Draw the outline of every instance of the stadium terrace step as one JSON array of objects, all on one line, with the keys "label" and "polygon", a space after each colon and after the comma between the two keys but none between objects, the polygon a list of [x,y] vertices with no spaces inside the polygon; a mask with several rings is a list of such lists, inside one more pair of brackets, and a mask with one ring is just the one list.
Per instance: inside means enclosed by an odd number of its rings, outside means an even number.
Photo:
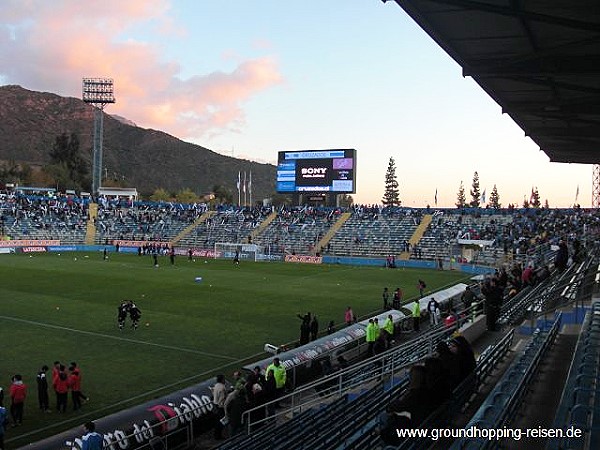
[{"label": "stadium terrace step", "polygon": [[[422,218],[421,222],[415,230],[408,242],[412,246],[417,245],[425,233],[432,221],[433,216],[430,214],[425,214]],[[406,260],[410,259],[410,252],[404,251],[400,256],[399,260]]]},{"label": "stadium terrace step", "polygon": [[[513,415],[514,419],[509,428],[519,428],[523,430],[527,428],[536,428],[540,427],[548,429],[553,427],[554,416],[558,406],[569,368],[564,362],[571,360],[579,335],[567,334],[561,332],[541,364],[539,369],[529,386],[529,391],[517,413]],[[508,439],[503,444],[503,448],[515,450],[525,448],[533,450],[543,450],[547,443],[546,439],[524,439],[517,441]]]},{"label": "stadium terrace step", "polygon": [[338,219],[327,232],[323,237],[315,246],[311,253],[315,256],[317,252],[320,252],[320,249],[325,248],[330,241],[336,233],[346,222],[353,214],[346,212],[342,213]]},{"label": "stadium terrace step", "polygon": [[268,226],[277,216],[277,212],[273,212],[263,220],[250,234],[252,241],[254,241],[254,238],[261,234]]},{"label": "stadium terrace step", "polygon": [[206,211],[191,224],[185,228],[171,241],[171,245],[174,245],[186,236],[199,225],[205,222],[208,218],[212,217],[215,213],[215,211]]},{"label": "stadium terrace step", "polygon": [[98,203],[91,203],[88,205],[89,217],[86,227],[85,244],[89,245],[93,245],[95,240],[96,231],[95,220],[97,218],[98,208]]},{"label": "stadium terrace step", "polygon": [[[538,369],[547,356],[555,341],[561,326],[561,315],[559,314],[550,330],[546,331],[539,330],[532,336],[524,350],[520,353],[500,379],[475,413],[471,418],[465,428],[469,429],[472,427],[497,429],[502,427],[511,426],[523,404],[523,400],[526,394],[532,386],[532,380],[539,375]],[[465,436],[456,440],[449,448],[455,450],[467,447],[474,448],[483,448],[487,445],[484,437],[473,437],[469,438]],[[518,448],[529,448],[527,445]]]}]

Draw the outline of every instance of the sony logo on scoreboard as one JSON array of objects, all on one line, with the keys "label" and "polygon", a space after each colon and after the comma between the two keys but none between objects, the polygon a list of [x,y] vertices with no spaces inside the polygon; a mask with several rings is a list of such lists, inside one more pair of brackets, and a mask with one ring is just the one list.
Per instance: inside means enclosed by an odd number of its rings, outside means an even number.
[{"label": "sony logo on scoreboard", "polygon": [[323,167],[307,167],[301,169],[301,173],[303,178],[325,178],[326,176],[327,168]]}]

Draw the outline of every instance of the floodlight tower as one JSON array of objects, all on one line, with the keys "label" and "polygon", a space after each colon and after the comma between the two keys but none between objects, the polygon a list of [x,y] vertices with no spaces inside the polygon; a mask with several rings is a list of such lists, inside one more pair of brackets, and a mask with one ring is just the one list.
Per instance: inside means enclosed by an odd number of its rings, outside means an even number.
[{"label": "floodlight tower", "polygon": [[83,78],[82,97],[83,101],[94,106],[94,127],[93,150],[92,187],[92,193],[96,195],[101,185],[102,161],[103,129],[103,110],[106,105],[110,103],[115,103],[114,92],[113,79],[107,78]]}]

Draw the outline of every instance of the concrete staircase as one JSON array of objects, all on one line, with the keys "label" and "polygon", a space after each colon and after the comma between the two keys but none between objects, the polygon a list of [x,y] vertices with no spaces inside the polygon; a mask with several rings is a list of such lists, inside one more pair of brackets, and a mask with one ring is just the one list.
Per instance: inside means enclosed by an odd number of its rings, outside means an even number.
[{"label": "concrete staircase", "polygon": [[259,226],[252,230],[251,234],[250,235],[252,242],[254,242],[254,238],[259,235],[262,231],[266,229],[269,224],[277,217],[277,212],[273,212],[263,220],[259,225]]},{"label": "concrete staircase", "polygon": [[95,236],[96,232],[95,219],[97,218],[98,210],[98,203],[89,203],[88,207],[89,217],[86,226],[85,245],[93,245],[95,242]]},{"label": "concrete staircase", "polygon": [[[421,223],[420,223],[409,240],[410,245],[413,246],[418,243],[423,236],[428,227],[432,221],[432,214],[427,214],[423,216]],[[410,257],[410,252],[403,252],[399,257],[400,260],[408,260]]]},{"label": "concrete staircase", "polygon": [[316,245],[310,254],[315,255],[322,248],[326,247],[329,242],[337,232],[351,216],[351,213],[347,212],[342,213],[338,219],[327,232],[323,237]]},{"label": "concrete staircase", "polygon": [[217,213],[214,211],[206,211],[191,224],[185,228],[176,236],[170,242],[172,246],[173,246],[182,239],[186,236],[199,225],[206,221],[209,218]]}]

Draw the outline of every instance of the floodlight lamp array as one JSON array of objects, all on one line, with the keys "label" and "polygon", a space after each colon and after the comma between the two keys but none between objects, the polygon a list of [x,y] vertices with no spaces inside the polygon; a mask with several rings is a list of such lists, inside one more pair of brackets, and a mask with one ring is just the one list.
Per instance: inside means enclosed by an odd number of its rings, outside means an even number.
[{"label": "floodlight lamp array", "polygon": [[115,103],[113,78],[83,78],[82,100],[87,103],[98,105],[104,105],[110,103]]}]

